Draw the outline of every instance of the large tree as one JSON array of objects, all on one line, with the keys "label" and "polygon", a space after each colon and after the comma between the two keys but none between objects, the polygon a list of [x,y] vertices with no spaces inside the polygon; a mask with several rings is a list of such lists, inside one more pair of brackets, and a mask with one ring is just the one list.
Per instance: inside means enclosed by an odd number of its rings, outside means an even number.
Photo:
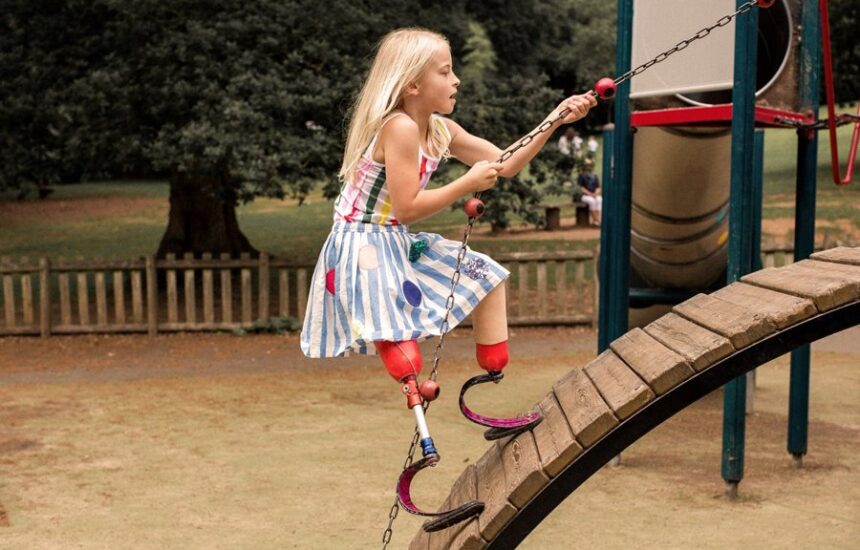
[{"label": "large tree", "polygon": [[[257,196],[302,198],[320,181],[334,191],[344,136],[344,119],[379,38],[391,28],[419,24],[448,35],[457,62],[470,75],[463,83],[464,107],[454,114],[471,130],[503,146],[533,127],[564,94],[599,76],[577,70],[578,63],[593,62],[593,55],[571,53],[577,34],[591,24],[584,18],[598,1],[546,0],[496,2],[380,0],[376,2],[289,0],[6,0],[0,19],[0,146],[0,187],[14,186],[26,181],[45,186],[69,178],[116,177],[128,173],[162,175],[170,181],[170,217],[158,252],[238,252],[252,250],[236,220],[236,206]],[[512,180],[500,185],[491,198],[496,201],[494,225],[505,226],[509,209],[534,218],[533,180]],[[480,67],[480,56],[495,56],[498,62]],[[539,177],[542,169],[535,165],[531,173]]]}]

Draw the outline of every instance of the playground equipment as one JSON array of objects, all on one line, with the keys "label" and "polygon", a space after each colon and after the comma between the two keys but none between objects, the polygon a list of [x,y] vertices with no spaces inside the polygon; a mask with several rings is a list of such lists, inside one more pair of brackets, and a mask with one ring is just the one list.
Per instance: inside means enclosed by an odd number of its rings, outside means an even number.
[{"label": "playground equipment", "polygon": [[674,307],[670,313],[613,341],[607,350],[583,368],[571,369],[538,404],[546,420],[532,430],[495,442],[476,463],[468,466],[458,478],[442,508],[447,509],[476,499],[485,503],[485,510],[476,518],[432,534],[421,530],[412,541],[409,550],[450,549],[478,549],[497,550],[515,548],[558,504],[618,453],[677,412],[741,374],[801,346],[860,323],[860,248],[840,248],[818,253],[806,260],[781,268],[769,268],[746,275],[738,281],[710,295],[700,294]]},{"label": "playground equipment", "polygon": [[[772,28],[783,29],[784,50],[774,70],[756,71],[758,8],[771,8],[777,0],[736,0],[736,10],[631,70],[631,28],[634,0],[619,0],[617,64],[618,79],[602,79],[591,93],[602,98],[619,97],[615,105],[616,133],[609,132],[605,150],[606,212],[602,237],[599,349],[605,358],[611,341],[620,339],[628,329],[627,307],[630,302],[630,271],[632,144],[629,80],[736,20],[731,105],[670,113],[656,125],[731,125],[729,152],[731,172],[726,223],[725,193],[715,192],[715,207],[686,218],[689,228],[666,255],[673,260],[679,250],[704,257],[680,263],[683,267],[695,266],[691,277],[688,269],[657,269],[642,277],[676,283],[680,273],[688,274],[687,289],[704,288],[722,278],[715,266],[726,265],[726,280],[732,284],[753,271],[759,256],[761,192],[762,137],[754,135],[756,124],[813,127],[817,113],[818,27],[812,0],[806,0],[799,15],[804,35],[798,47],[792,37],[788,4],[801,5],[802,0],[780,0],[782,22]],[[449,500],[439,513],[427,513],[413,504],[409,490],[412,478],[421,469],[436,463],[433,459],[411,464],[421,434],[416,430],[398,487],[398,493],[383,540],[384,549],[391,539],[392,525],[401,506],[411,513],[438,518],[425,525],[426,533],[449,527],[467,517],[457,506],[466,506],[485,519],[489,510],[476,505],[484,502],[472,499],[466,503]],[[745,379],[728,377],[725,393],[723,472],[729,495],[734,496],[743,474]],[[798,198],[795,255],[800,260],[812,253],[815,185],[815,134],[804,129],[799,134]],[[793,356],[790,427],[789,449],[798,461],[805,451],[808,398],[808,346]],[[530,419],[488,419],[484,422],[465,407],[463,393],[476,383],[495,382],[502,377],[482,376],[469,381],[461,392],[460,407],[468,419],[491,427],[487,439],[514,437],[511,427],[531,433],[540,431],[540,415],[528,415]],[[787,98],[789,110],[764,108],[755,104],[758,81],[764,82],[758,93],[778,94],[796,80],[781,75],[794,66],[801,82]],[[479,194],[465,205],[469,217],[451,284],[455,288],[472,226],[484,207]],[[701,313],[694,321],[709,328],[708,315],[727,316],[738,326],[750,330],[737,310],[743,302],[733,305],[728,313],[720,311],[722,300],[705,303],[718,311]],[[553,126],[549,120],[501,155],[500,162]],[[643,225],[657,226],[667,219],[674,224],[672,217],[638,206]],[[448,327],[445,316],[430,378],[435,381],[441,349]],[[657,239],[640,238],[639,250],[651,248],[652,256],[663,252]],[[618,383],[623,360],[612,362],[607,380]],[[718,78],[704,87],[692,88],[698,95],[720,89]],[[684,294],[665,294],[662,299],[672,303],[682,301]],[[707,96],[700,95],[693,99],[681,97],[687,103],[701,103]],[[484,540],[494,539],[492,532],[481,531]],[[720,326],[715,332],[735,330],[730,326]],[[610,405],[617,395],[602,395]],[[791,431],[803,433],[793,441]],[[700,303],[687,307],[708,309]],[[790,83],[775,86],[780,78]],[[788,63],[794,54],[799,63]],[[500,548],[513,539],[505,538]]]}]

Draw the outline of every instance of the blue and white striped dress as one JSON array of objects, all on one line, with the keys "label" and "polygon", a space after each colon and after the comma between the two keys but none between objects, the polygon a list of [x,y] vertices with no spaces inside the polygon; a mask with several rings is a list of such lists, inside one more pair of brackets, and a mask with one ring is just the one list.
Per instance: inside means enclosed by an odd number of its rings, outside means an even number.
[{"label": "blue and white striped dress", "polygon": [[[345,183],[335,204],[333,227],[323,246],[312,278],[300,346],[307,357],[339,357],[348,351],[365,354],[376,353],[372,341],[422,340],[440,333],[460,244],[431,233],[412,233],[394,218],[385,180],[385,166],[371,159],[375,138],[364,155],[353,184]],[[449,322],[451,329],[459,324],[487,294],[506,279],[510,272],[487,256],[469,249],[463,263]],[[419,169],[421,188],[425,187],[441,160],[419,151]],[[435,116],[433,123],[445,124],[441,118]]]}]

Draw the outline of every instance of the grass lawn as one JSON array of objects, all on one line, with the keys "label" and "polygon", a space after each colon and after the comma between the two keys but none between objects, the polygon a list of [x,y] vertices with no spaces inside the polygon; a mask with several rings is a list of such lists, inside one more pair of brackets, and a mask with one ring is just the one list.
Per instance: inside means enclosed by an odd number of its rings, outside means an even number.
[{"label": "grass lawn", "polygon": [[[14,201],[9,194],[0,196],[0,256],[119,258],[137,257],[151,253],[157,248],[167,222],[169,185],[162,181],[111,181],[58,186],[47,200]],[[309,263],[314,261],[331,224],[331,203],[315,190],[302,206],[291,200],[259,199],[238,209],[241,228],[258,249]],[[766,133],[764,218],[784,225],[782,233],[766,222],[765,237],[791,241],[794,207],[796,136],[791,130],[773,130]],[[860,183],[837,188],[830,179],[829,144],[826,133],[821,133],[819,143],[819,174],[817,198],[817,216],[820,234],[829,233],[834,238],[852,238],[860,225]],[[476,235],[471,242],[476,249],[491,253],[506,250],[549,250],[593,247],[597,238],[569,239],[535,231],[534,238],[520,235],[515,241],[507,236]],[[444,211],[430,219],[413,225],[412,230],[437,232],[456,239],[460,238],[465,219],[460,211]],[[839,132],[843,165],[852,126],[843,126]],[[547,197],[547,202],[566,202],[568,197]],[[573,217],[572,206],[562,211],[563,217]],[[513,228],[523,228],[523,221],[515,217]]]}]

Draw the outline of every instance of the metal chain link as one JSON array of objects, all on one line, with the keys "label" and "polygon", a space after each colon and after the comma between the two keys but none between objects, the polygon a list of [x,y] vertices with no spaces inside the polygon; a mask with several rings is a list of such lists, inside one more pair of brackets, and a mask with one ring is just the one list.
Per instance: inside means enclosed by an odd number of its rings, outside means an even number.
[{"label": "metal chain link", "polygon": [[[801,120],[777,116],[773,118],[775,122],[784,126],[791,127],[801,130],[819,130],[828,128],[830,124],[830,119],[822,119],[812,123],[808,123]],[[834,120],[834,125],[838,127],[849,124],[860,124],[860,115],[846,113],[837,115]]]},{"label": "metal chain link", "polygon": [[714,30],[718,28],[727,26],[739,15],[748,12],[757,4],[757,0],[751,0],[738,8],[734,13],[724,16],[711,26],[703,28],[689,38],[681,41],[671,48],[659,54],[650,60],[626,72],[614,80],[616,85],[620,84],[644,72],[653,66],[664,61],[674,54],[685,49],[694,42],[708,36]]},{"label": "metal chain link", "polygon": [[[452,275],[450,291],[446,301],[446,310],[441,324],[439,341],[435,349],[432,369],[428,378],[436,381],[445,338],[450,328],[448,320],[454,305],[455,293],[461,274],[460,269],[467,253],[469,239],[477,217],[469,217],[458,253],[454,274]],[[721,18],[714,25],[702,29],[690,38],[682,41],[643,64],[625,73],[613,81],[617,85],[640,74],[674,54],[686,48],[695,41],[706,37],[717,28],[726,26],[739,15],[750,11],[756,4],[758,0],[751,0],[731,14]],[[569,113],[570,109],[564,109],[553,119],[544,121],[539,127],[519,140],[514,146],[503,152],[496,162],[504,162],[513,156],[517,151],[530,144],[537,136],[550,130],[556,122],[564,119]],[[389,512],[389,521],[382,538],[382,549],[386,550],[393,535],[393,524],[399,512],[398,499],[397,495]],[[412,465],[413,457],[419,441],[419,433],[416,426],[403,470]],[[425,413],[429,408],[430,402],[424,401],[423,406]],[[481,198],[481,192],[475,194],[475,198]]]}]

